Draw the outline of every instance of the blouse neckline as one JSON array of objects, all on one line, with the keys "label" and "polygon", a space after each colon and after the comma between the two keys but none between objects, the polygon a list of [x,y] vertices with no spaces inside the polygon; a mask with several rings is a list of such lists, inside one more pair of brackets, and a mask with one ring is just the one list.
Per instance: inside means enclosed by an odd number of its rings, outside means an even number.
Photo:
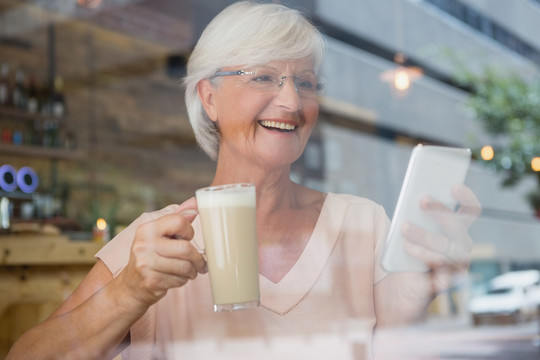
[{"label": "blouse neckline", "polygon": [[259,273],[259,281],[261,296],[261,306],[280,315],[284,315],[298,305],[309,293],[322,273],[338,239],[338,232],[344,217],[344,208],[334,206],[336,198],[328,194],[324,202],[320,213],[310,238],[298,260],[284,277],[276,283],[270,280],[263,275]]}]

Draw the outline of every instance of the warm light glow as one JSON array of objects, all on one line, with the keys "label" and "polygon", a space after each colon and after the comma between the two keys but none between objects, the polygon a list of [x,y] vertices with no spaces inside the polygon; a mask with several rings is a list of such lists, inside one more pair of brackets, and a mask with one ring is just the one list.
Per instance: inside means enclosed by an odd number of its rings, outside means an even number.
[{"label": "warm light glow", "polygon": [[394,85],[397,90],[403,91],[408,89],[410,85],[410,79],[409,75],[406,70],[402,69],[398,69],[395,73],[394,78]]},{"label": "warm light glow", "polygon": [[397,91],[398,94],[405,94],[409,89],[413,83],[415,81],[422,76],[423,73],[421,69],[416,67],[400,66],[385,71],[381,74],[380,78],[384,81],[390,83],[391,88]]},{"label": "warm light glow", "polygon": [[481,156],[483,160],[488,161],[493,159],[494,155],[494,151],[492,147],[493,146],[485,145],[481,150]]},{"label": "warm light glow", "polygon": [[531,164],[532,170],[536,172],[540,171],[540,157],[536,157],[532,159]]},{"label": "warm light glow", "polygon": [[101,218],[96,221],[96,226],[99,230],[103,230],[106,229],[107,225],[107,222],[102,218]]}]

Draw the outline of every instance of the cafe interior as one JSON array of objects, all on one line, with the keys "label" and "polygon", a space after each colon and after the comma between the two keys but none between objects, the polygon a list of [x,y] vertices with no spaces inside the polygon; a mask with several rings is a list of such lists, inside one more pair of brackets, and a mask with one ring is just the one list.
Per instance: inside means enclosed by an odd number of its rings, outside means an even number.
[{"label": "cafe interior", "polygon": [[[0,358],[4,357],[19,336],[51,314],[72,292],[96,261],[94,254],[142,213],[185,201],[213,180],[215,164],[197,145],[186,112],[182,82],[188,58],[202,30],[215,15],[234,0],[0,0]],[[359,92],[367,102],[353,105],[337,85],[329,83],[328,96],[322,96],[320,121],[303,156],[293,166],[292,176],[302,184],[324,190],[365,194],[383,204],[391,216],[399,192],[411,148],[416,144],[473,146],[472,166],[476,172],[471,181],[485,207],[477,233],[485,235],[474,250],[471,283],[479,284],[505,270],[540,269],[540,256],[534,255],[537,245],[532,243],[531,234],[538,234],[538,224],[522,194],[537,182],[525,180],[515,193],[501,188],[492,168],[482,168],[480,150],[487,136],[478,125],[468,121],[456,104],[464,101],[466,90],[444,74],[446,63],[442,60],[440,71],[397,50],[414,32],[404,35],[402,26],[407,10],[437,1],[385,1],[390,6],[403,6],[388,12],[391,45],[365,40],[320,19],[334,1],[272,1],[319,13],[313,20],[329,35],[340,40],[330,44],[330,63],[343,60],[339,68],[352,70],[381,87],[364,86]],[[446,294],[429,306],[434,318],[457,314],[469,321],[465,298],[475,292],[477,288]],[[444,126],[430,128],[419,122],[409,128],[401,123],[402,117],[432,119],[438,105]],[[352,59],[368,65],[356,68],[335,54],[349,46],[363,49],[362,55]],[[384,164],[384,171],[373,170],[368,180],[358,180],[357,161],[365,166]],[[426,106],[422,91],[448,97],[449,101]],[[346,84],[347,75],[326,64],[325,72]],[[359,160],[361,152],[379,155],[373,160]],[[517,246],[503,245],[513,234],[520,241]],[[404,65],[410,65],[404,78],[395,78]],[[366,9],[383,7],[369,0]],[[371,107],[367,103],[372,95],[378,97]],[[342,87],[360,87],[357,82]],[[472,142],[467,132],[477,135]],[[446,126],[460,132],[446,131]],[[347,10],[335,7],[340,14]]]}]

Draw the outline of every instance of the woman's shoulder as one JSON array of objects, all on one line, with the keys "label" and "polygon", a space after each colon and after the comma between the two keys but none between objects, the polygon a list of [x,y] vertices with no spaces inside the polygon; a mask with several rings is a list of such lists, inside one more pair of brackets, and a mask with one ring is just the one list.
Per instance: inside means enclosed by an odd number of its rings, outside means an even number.
[{"label": "woman's shoulder", "polygon": [[354,227],[371,228],[375,227],[380,234],[386,233],[390,220],[383,206],[372,200],[364,197],[350,194],[328,193],[327,200],[325,204],[326,208],[326,214],[331,214],[330,216],[334,216],[333,214],[341,214],[345,220],[344,223],[348,227]]},{"label": "woman's shoulder", "polygon": [[339,193],[327,193],[327,199],[333,202],[340,203],[345,206],[356,205],[367,206],[379,209],[383,207],[376,202],[370,199],[356,195],[351,194]]},{"label": "woman's shoulder", "polygon": [[352,214],[355,214],[359,216],[369,216],[381,220],[387,221],[388,216],[383,206],[373,200],[363,197],[351,194],[335,193],[328,193],[325,205],[326,207],[336,211],[340,208]]},{"label": "woman's shoulder", "polygon": [[364,210],[369,207],[376,212],[381,212],[386,213],[383,207],[375,201],[368,198],[356,195],[344,193],[321,192],[313,189],[302,186],[297,184],[297,189],[302,195],[304,206],[319,209],[319,211],[324,207],[328,207],[333,208],[338,207],[342,207],[346,208],[351,207],[362,207]]}]

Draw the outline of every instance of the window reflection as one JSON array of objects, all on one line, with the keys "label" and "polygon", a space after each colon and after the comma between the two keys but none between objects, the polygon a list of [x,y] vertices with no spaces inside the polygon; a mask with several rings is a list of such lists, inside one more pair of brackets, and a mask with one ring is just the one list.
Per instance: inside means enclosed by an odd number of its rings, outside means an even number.
[{"label": "window reflection", "polygon": [[[40,180],[33,196],[21,191],[0,191],[2,232],[15,225],[18,235],[37,232],[51,236],[62,235],[86,245],[97,245],[92,240],[112,237],[142,213],[193,197],[194,190],[211,182],[215,165],[197,148],[186,114],[180,79],[185,73],[185,64],[201,25],[226,2],[156,1],[102,1],[54,2],[34,1],[18,2],[5,0],[0,2],[0,91],[0,165],[34,169]],[[496,175],[475,161],[466,183],[477,193],[485,210],[471,231],[475,242],[469,271],[452,279],[452,288],[438,294],[421,319],[406,327],[377,328],[371,339],[372,318],[334,321],[321,333],[307,335],[301,330],[280,334],[266,343],[262,337],[242,336],[223,343],[210,343],[204,339],[170,345],[196,355],[200,348],[210,349],[215,357],[267,346],[272,356],[288,358],[298,348],[307,349],[310,357],[365,358],[371,351],[371,342],[376,356],[382,359],[424,358],[431,355],[443,358],[510,358],[521,351],[526,359],[538,356],[540,291],[537,279],[522,285],[494,286],[499,276],[533,274],[540,269],[537,220],[520,195],[536,185],[526,180],[516,189],[501,188]],[[393,213],[411,149],[417,142],[468,146],[467,134],[485,135],[456,110],[466,97],[460,90],[425,79],[405,98],[395,99],[385,83],[380,83],[378,75],[388,64],[379,58],[330,39],[326,79],[333,79],[322,105],[319,123],[302,157],[293,165],[293,179],[317,190],[365,196],[382,205],[389,216]],[[18,335],[35,323],[46,318],[82,279],[96,249],[82,246],[73,252],[85,262],[81,265],[43,270],[43,263],[11,262],[8,247],[4,252],[1,270],[6,280],[6,302],[0,306],[1,352],[1,358]],[[538,63],[540,51],[481,12],[457,1],[429,1],[524,58]],[[392,2],[363,7],[354,1],[335,2],[346,8],[358,6],[358,12],[381,11]],[[408,2],[408,15],[421,13],[422,2]],[[313,1],[289,1],[294,5],[317,11]],[[376,29],[360,29],[367,37],[377,39]],[[304,312],[297,322],[308,327],[309,312]],[[29,296],[19,290],[26,284],[34,284]],[[106,222],[106,237],[96,222],[99,218]],[[340,311],[350,305],[328,301]],[[330,289],[336,281],[330,278],[322,283]],[[393,16],[380,20],[390,27]],[[213,327],[211,318],[203,325]]]}]

